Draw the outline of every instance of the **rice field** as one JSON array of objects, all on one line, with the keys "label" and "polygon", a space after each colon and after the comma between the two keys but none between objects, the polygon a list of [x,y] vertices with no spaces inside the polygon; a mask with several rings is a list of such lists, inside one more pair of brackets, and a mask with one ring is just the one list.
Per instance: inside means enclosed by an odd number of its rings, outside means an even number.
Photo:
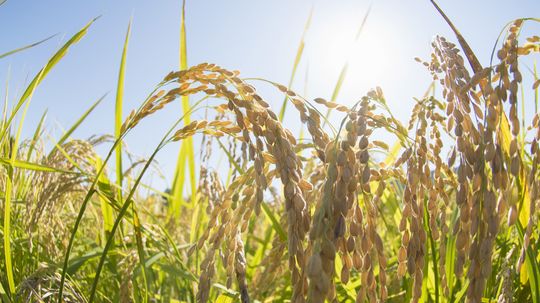
[{"label": "rice field", "polygon": [[[72,136],[78,128],[92,128],[85,123],[104,96],[74,121],[52,145],[46,143],[43,117],[29,138],[21,135],[35,90],[98,21],[94,19],[69,38],[30,80],[19,97],[6,96],[0,121],[0,297],[3,302],[432,302],[529,302],[540,303],[540,241],[538,225],[540,200],[540,115],[537,110],[540,81],[535,66],[531,68],[521,60],[536,60],[540,51],[540,36],[522,36],[522,28],[538,30],[540,18],[520,18],[503,25],[488,66],[483,65],[451,19],[433,0],[433,12],[450,27],[453,37],[434,36],[429,57],[416,59],[433,81],[424,95],[417,98],[407,121],[398,120],[379,86],[358,97],[351,106],[335,102],[342,80],[348,75],[345,63],[332,98],[308,98],[291,87],[304,48],[301,40],[289,85],[266,79],[246,79],[241,72],[212,63],[187,64],[186,15],[183,7],[180,28],[180,67],[163,76],[136,108],[124,107],[124,84],[131,25],[127,27],[114,95],[114,130],[111,134],[83,139]],[[125,143],[131,133],[157,113],[181,105],[182,110],[154,148],[144,159],[133,158]],[[145,177],[159,169],[155,160],[163,149],[179,143],[174,178],[167,189],[153,187]],[[0,54],[0,59],[32,51],[48,39]],[[298,133],[283,122],[287,114],[303,124]],[[281,97],[268,101],[259,90],[268,86]],[[205,119],[195,119],[194,113],[203,112]],[[535,111],[525,115],[525,104]]]}]

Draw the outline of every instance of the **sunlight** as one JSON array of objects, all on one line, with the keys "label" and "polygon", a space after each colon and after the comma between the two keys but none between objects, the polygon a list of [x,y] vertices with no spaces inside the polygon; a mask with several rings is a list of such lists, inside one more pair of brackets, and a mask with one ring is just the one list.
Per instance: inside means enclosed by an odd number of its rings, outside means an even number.
[{"label": "sunlight", "polygon": [[387,38],[388,31],[382,23],[375,24],[375,20],[368,20],[363,30],[355,40],[362,19],[341,18],[335,17],[329,22],[325,22],[322,29],[317,29],[317,33],[308,44],[310,49],[310,59],[314,61],[317,69],[327,76],[325,80],[331,79],[332,90],[344,64],[348,63],[346,82],[360,84],[364,89],[380,84],[389,73],[393,63],[391,59],[392,41]]}]

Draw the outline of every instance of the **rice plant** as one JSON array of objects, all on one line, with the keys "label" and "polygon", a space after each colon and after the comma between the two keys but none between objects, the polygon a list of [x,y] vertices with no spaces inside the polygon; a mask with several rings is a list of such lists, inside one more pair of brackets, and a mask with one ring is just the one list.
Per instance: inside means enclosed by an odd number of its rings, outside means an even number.
[{"label": "rice plant", "polygon": [[[112,135],[73,140],[72,135],[106,96],[98,100],[50,147],[46,147],[43,117],[31,138],[21,138],[21,130],[35,90],[61,59],[81,39],[96,20],[89,22],[54,54],[10,108],[7,96],[0,121],[0,189],[1,230],[0,295],[3,302],[446,302],[540,302],[538,206],[540,202],[540,114],[536,111],[531,122],[517,111],[521,103],[535,103],[524,96],[537,96],[540,82],[535,71],[526,70],[519,60],[540,53],[540,36],[521,37],[523,26],[538,27],[539,18],[521,18],[506,24],[493,50],[490,66],[484,66],[448,16],[432,1],[435,11],[446,21],[456,37],[434,37],[431,57],[417,60],[433,78],[430,91],[416,100],[408,122],[396,119],[381,88],[373,88],[349,107],[335,101],[348,68],[345,63],[331,100],[306,98],[291,88],[305,44],[302,37],[288,86],[266,79],[242,78],[241,73],[209,62],[189,66],[185,16],[182,10],[179,69],[164,76],[138,107],[124,114],[124,81],[131,27],[129,23],[120,58]],[[154,114],[181,103],[183,110],[146,159],[135,159],[124,144],[130,133]],[[155,159],[165,147],[181,141],[174,180],[169,191],[154,188],[144,177],[157,171]],[[302,123],[302,133],[297,136],[283,121],[284,115],[292,115]],[[268,84],[286,100],[267,100],[258,89]],[[0,59],[23,51],[29,52],[45,40],[0,55]],[[377,139],[382,132],[396,138],[390,143]],[[193,113],[205,112],[205,119],[193,120]],[[106,145],[106,154],[96,152],[99,145]],[[211,168],[219,160],[221,170]],[[304,29],[309,30],[311,14]]]}]

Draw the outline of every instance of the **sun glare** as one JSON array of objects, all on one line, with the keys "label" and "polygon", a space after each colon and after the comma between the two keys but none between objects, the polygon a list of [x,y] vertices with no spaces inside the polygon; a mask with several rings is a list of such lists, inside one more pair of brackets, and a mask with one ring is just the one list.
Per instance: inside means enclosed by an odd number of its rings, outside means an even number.
[{"label": "sun glare", "polygon": [[387,29],[382,25],[368,20],[362,31],[358,34],[362,18],[342,18],[336,17],[329,21],[324,23],[321,28],[314,29],[313,33],[307,47],[310,51],[310,60],[314,61],[320,71],[326,76],[326,80],[334,85],[344,65],[348,65],[346,80],[349,83],[356,83],[363,88],[370,87],[380,84],[389,73],[392,66],[391,57],[389,52],[392,48],[391,40],[387,38]]}]

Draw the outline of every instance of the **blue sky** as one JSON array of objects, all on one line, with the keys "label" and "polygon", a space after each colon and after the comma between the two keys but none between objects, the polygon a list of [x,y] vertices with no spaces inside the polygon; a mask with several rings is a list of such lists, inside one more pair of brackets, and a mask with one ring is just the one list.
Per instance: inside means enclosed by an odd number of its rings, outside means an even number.
[{"label": "blue sky", "polygon": [[[422,96],[432,78],[413,57],[429,58],[431,39],[438,34],[456,40],[428,0],[337,0],[333,1],[283,0],[261,1],[238,0],[220,1],[188,0],[186,13],[189,65],[210,61],[231,69],[240,70],[243,77],[260,77],[286,84],[289,79],[296,50],[310,9],[314,8],[312,25],[307,35],[305,52],[293,89],[310,97],[330,97],[342,65],[349,55],[351,66],[337,102],[351,105],[373,87],[381,85],[392,109],[401,121],[406,121],[414,102],[412,98]],[[37,47],[0,60],[0,92],[4,96],[7,78],[9,82],[10,102],[14,101],[28,82],[59,46],[95,16],[101,16],[81,42],[77,44],[47,77],[34,95],[24,130],[27,135],[31,133],[43,112],[48,109],[47,127],[52,137],[61,135],[61,126],[68,127],[96,100],[105,93],[110,94],[74,135],[79,138],[113,132],[114,97],[122,44],[129,19],[133,16],[133,28],[128,52],[125,91],[125,114],[137,106],[160,79],[169,72],[178,68],[179,28],[181,1],[107,1],[103,0],[81,1],[44,1],[8,0],[0,9],[1,53],[59,33],[56,37]],[[488,63],[492,46],[502,27],[511,20],[520,17],[540,17],[540,0],[492,1],[440,0],[439,4],[468,40],[484,65]],[[179,102],[145,122],[126,139],[130,150],[139,156],[148,156],[159,139],[159,135],[182,113]],[[159,157],[165,176],[171,180],[178,145],[165,149]],[[274,93],[264,84],[256,84],[278,112],[283,96]],[[371,2],[372,10],[359,42],[351,47],[354,35]],[[290,113],[285,122],[286,126],[295,127],[298,118]],[[530,23],[523,34],[538,32],[540,25]]]}]

